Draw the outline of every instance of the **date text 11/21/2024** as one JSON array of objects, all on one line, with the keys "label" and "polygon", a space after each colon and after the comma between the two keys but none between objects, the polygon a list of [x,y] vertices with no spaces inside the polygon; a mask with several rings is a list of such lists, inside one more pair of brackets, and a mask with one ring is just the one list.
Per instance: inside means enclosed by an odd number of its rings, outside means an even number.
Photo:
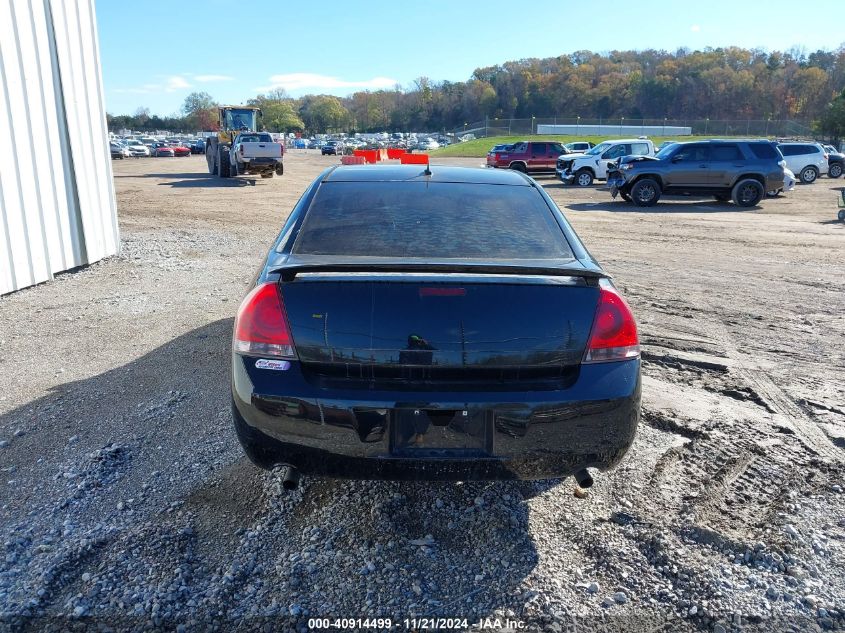
[{"label": "date text 11/21/2024", "polygon": [[522,620],[506,618],[482,618],[472,622],[467,618],[425,617],[415,617],[396,620],[389,618],[309,618],[307,625],[310,630],[388,630],[392,629],[407,630],[472,630],[476,631],[505,629],[512,630],[521,630],[526,628],[526,623]]}]

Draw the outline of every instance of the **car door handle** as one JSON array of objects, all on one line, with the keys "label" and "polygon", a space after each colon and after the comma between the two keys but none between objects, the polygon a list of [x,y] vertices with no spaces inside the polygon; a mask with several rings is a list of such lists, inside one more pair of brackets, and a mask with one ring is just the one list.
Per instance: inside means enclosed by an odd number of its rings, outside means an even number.
[{"label": "car door handle", "polygon": [[709,166],[706,164],[701,164],[700,163],[699,168],[706,168]]},{"label": "car door handle", "polygon": [[745,167],[745,165],[743,164],[733,164],[733,167]]}]

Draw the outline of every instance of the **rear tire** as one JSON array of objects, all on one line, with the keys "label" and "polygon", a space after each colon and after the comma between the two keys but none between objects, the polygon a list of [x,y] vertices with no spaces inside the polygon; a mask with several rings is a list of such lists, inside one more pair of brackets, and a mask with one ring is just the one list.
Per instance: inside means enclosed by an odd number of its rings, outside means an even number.
[{"label": "rear tire", "polygon": [[631,190],[631,197],[636,205],[642,207],[650,207],[655,205],[661,197],[661,190],[660,186],[654,179],[648,178],[644,178],[635,183]]},{"label": "rear tire", "polygon": [[521,163],[513,163],[509,166],[511,170],[517,171],[522,173],[526,173],[527,171],[525,164]]},{"label": "rear tire", "polygon": [[749,178],[737,182],[732,191],[732,199],[736,205],[747,208],[755,206],[760,202],[765,194],[764,187],[759,181]]},{"label": "rear tire", "polygon": [[221,178],[227,178],[231,176],[230,168],[230,164],[229,160],[228,151],[224,148],[218,148],[218,171]]},{"label": "rear tire", "polygon": [[206,158],[208,166],[209,174],[213,175],[217,175],[216,154],[215,156],[210,148],[206,152]]},{"label": "rear tire", "polygon": [[812,184],[818,177],[818,170],[812,166],[808,166],[803,169],[800,173],[800,179],[802,183],[807,184]]},{"label": "rear tire", "polygon": [[277,175],[282,176],[284,173],[284,168],[283,164],[279,164],[276,169],[275,172]]},{"label": "rear tire", "polygon": [[594,177],[592,172],[588,169],[584,168],[579,170],[575,175],[574,181],[578,186],[583,187],[587,187],[593,184]]},{"label": "rear tire", "polygon": [[843,171],[842,165],[838,163],[833,163],[835,164],[830,165],[828,174],[830,178],[838,179],[842,175]]}]

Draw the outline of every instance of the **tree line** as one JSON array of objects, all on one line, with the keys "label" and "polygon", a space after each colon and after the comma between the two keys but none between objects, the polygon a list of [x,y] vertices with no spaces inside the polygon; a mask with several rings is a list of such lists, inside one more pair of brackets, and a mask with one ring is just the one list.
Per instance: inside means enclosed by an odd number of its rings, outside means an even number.
[{"label": "tree line", "polygon": [[[459,128],[465,123],[491,118],[561,117],[651,119],[797,119],[816,122],[819,131],[841,137],[845,131],[845,45],[834,51],[819,50],[810,54],[798,49],[785,52],[729,47],[690,51],[616,51],[604,54],[582,51],[545,59],[530,58],[477,69],[466,82],[435,81],[423,76],[404,89],[357,92],[343,98],[327,95],[308,95],[294,99],[279,89],[247,100],[263,109],[263,124],[269,131],[292,132],[445,130]],[[212,129],[217,120],[211,95],[195,92],[186,99],[181,117],[155,117],[142,110],[132,116],[110,117],[109,124],[140,129]]]}]

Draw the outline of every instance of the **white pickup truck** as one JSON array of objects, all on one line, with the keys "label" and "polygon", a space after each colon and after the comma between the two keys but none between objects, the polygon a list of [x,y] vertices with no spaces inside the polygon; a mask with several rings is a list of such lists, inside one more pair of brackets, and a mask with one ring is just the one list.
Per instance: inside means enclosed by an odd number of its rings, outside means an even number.
[{"label": "white pickup truck", "polygon": [[623,156],[632,155],[655,156],[655,149],[652,141],[646,138],[626,139],[605,141],[583,153],[564,154],[559,157],[556,164],[556,171],[558,178],[566,184],[574,184],[584,187],[592,185],[595,179],[605,180],[607,176],[608,165],[617,161]]},{"label": "white pickup truck", "polygon": [[284,145],[274,141],[269,133],[244,132],[235,136],[230,153],[230,175],[258,174],[263,178],[272,178],[275,174],[283,175],[284,171],[283,163]]}]

